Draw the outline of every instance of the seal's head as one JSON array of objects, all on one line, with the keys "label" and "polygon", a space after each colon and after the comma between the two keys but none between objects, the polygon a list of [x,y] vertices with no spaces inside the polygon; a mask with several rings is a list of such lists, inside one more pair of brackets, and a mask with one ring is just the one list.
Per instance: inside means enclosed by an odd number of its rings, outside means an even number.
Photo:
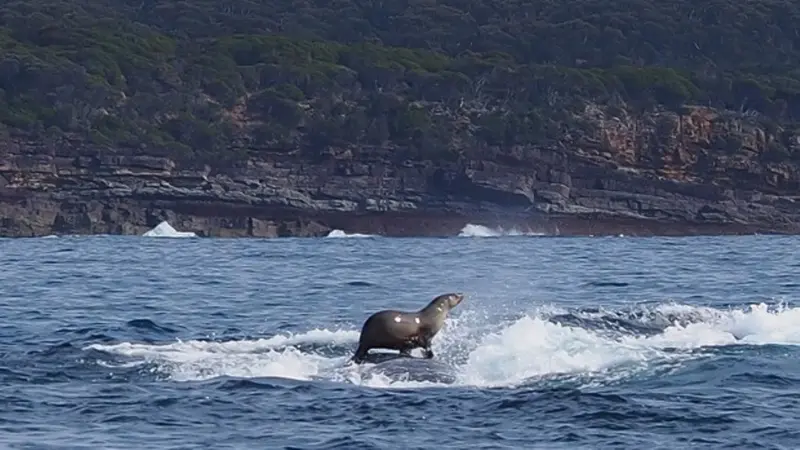
[{"label": "seal's head", "polygon": [[433,302],[439,306],[443,306],[448,310],[455,308],[464,298],[464,293],[447,293],[439,296],[435,298]]}]

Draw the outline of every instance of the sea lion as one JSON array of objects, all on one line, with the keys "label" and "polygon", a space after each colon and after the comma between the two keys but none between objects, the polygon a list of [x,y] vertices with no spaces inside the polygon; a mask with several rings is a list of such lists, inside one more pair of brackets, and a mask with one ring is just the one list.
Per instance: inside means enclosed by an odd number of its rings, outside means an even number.
[{"label": "sea lion", "polygon": [[401,356],[411,357],[410,351],[415,348],[420,348],[424,349],[426,360],[435,357],[431,348],[431,340],[443,326],[450,310],[457,306],[463,300],[464,295],[460,293],[449,293],[435,297],[427,306],[416,312],[406,312],[394,310],[385,310],[374,313],[365,322],[361,330],[358,347],[351,360],[357,364],[362,363],[370,349],[377,348],[399,350]]}]

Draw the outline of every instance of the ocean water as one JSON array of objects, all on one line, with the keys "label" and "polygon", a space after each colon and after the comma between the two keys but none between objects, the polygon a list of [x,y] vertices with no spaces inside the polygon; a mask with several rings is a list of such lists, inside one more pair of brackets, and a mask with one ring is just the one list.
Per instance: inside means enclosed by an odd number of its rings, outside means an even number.
[{"label": "ocean water", "polygon": [[[453,238],[423,239],[352,236],[339,232],[320,239],[220,239],[101,236],[0,240],[0,448],[224,449],[563,449],[796,448],[800,447],[800,310],[797,306],[800,268],[799,238],[774,236],[667,238],[573,238],[537,236],[472,228]],[[407,359],[357,366],[348,363],[367,315],[384,308],[416,310],[445,291],[467,294],[434,341],[434,360]]]}]

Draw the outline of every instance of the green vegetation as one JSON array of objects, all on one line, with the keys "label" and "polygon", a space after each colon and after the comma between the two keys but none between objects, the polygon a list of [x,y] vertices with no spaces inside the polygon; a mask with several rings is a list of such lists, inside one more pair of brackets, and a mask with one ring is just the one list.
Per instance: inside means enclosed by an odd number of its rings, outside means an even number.
[{"label": "green vegetation", "polygon": [[[193,162],[234,160],[243,154],[230,150],[232,140],[237,148],[302,149],[318,156],[325,145],[363,144],[363,149],[392,142],[409,153],[449,157],[465,144],[509,145],[548,142],[558,138],[587,101],[641,108],[679,108],[688,103],[763,114],[776,125],[800,121],[800,38],[794,28],[800,17],[800,6],[781,0],[697,3],[686,0],[557,1],[485,0],[421,0],[388,2],[369,0],[254,1],[250,0],[212,1],[35,0],[5,3],[0,9],[0,131],[41,137],[70,134],[98,144],[185,157]],[[773,142],[769,157],[777,160],[792,153]]]}]

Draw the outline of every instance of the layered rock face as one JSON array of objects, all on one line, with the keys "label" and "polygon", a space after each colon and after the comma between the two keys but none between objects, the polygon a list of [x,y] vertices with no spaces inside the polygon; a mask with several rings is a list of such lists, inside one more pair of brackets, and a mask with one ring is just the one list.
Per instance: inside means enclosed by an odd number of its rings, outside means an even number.
[{"label": "layered rock face", "polygon": [[[36,236],[52,234],[141,234],[165,219],[177,229],[204,236],[321,236],[334,229],[395,236],[454,235],[467,223],[517,228],[555,235],[606,234],[792,233],[800,230],[800,172],[798,166],[800,138],[783,130],[767,130],[742,118],[703,108],[687,109],[680,113],[662,111],[636,115],[621,111],[613,113],[596,105],[588,105],[577,119],[582,125],[580,134],[565,129],[563,139],[547,147],[466,147],[455,161],[419,159],[396,160],[396,149],[330,148],[325,158],[310,161],[289,152],[250,151],[250,158],[240,167],[181,168],[170,158],[93,147],[80,142],[9,139],[0,150],[0,233],[4,236]],[[795,153],[773,156],[775,141]]]}]

